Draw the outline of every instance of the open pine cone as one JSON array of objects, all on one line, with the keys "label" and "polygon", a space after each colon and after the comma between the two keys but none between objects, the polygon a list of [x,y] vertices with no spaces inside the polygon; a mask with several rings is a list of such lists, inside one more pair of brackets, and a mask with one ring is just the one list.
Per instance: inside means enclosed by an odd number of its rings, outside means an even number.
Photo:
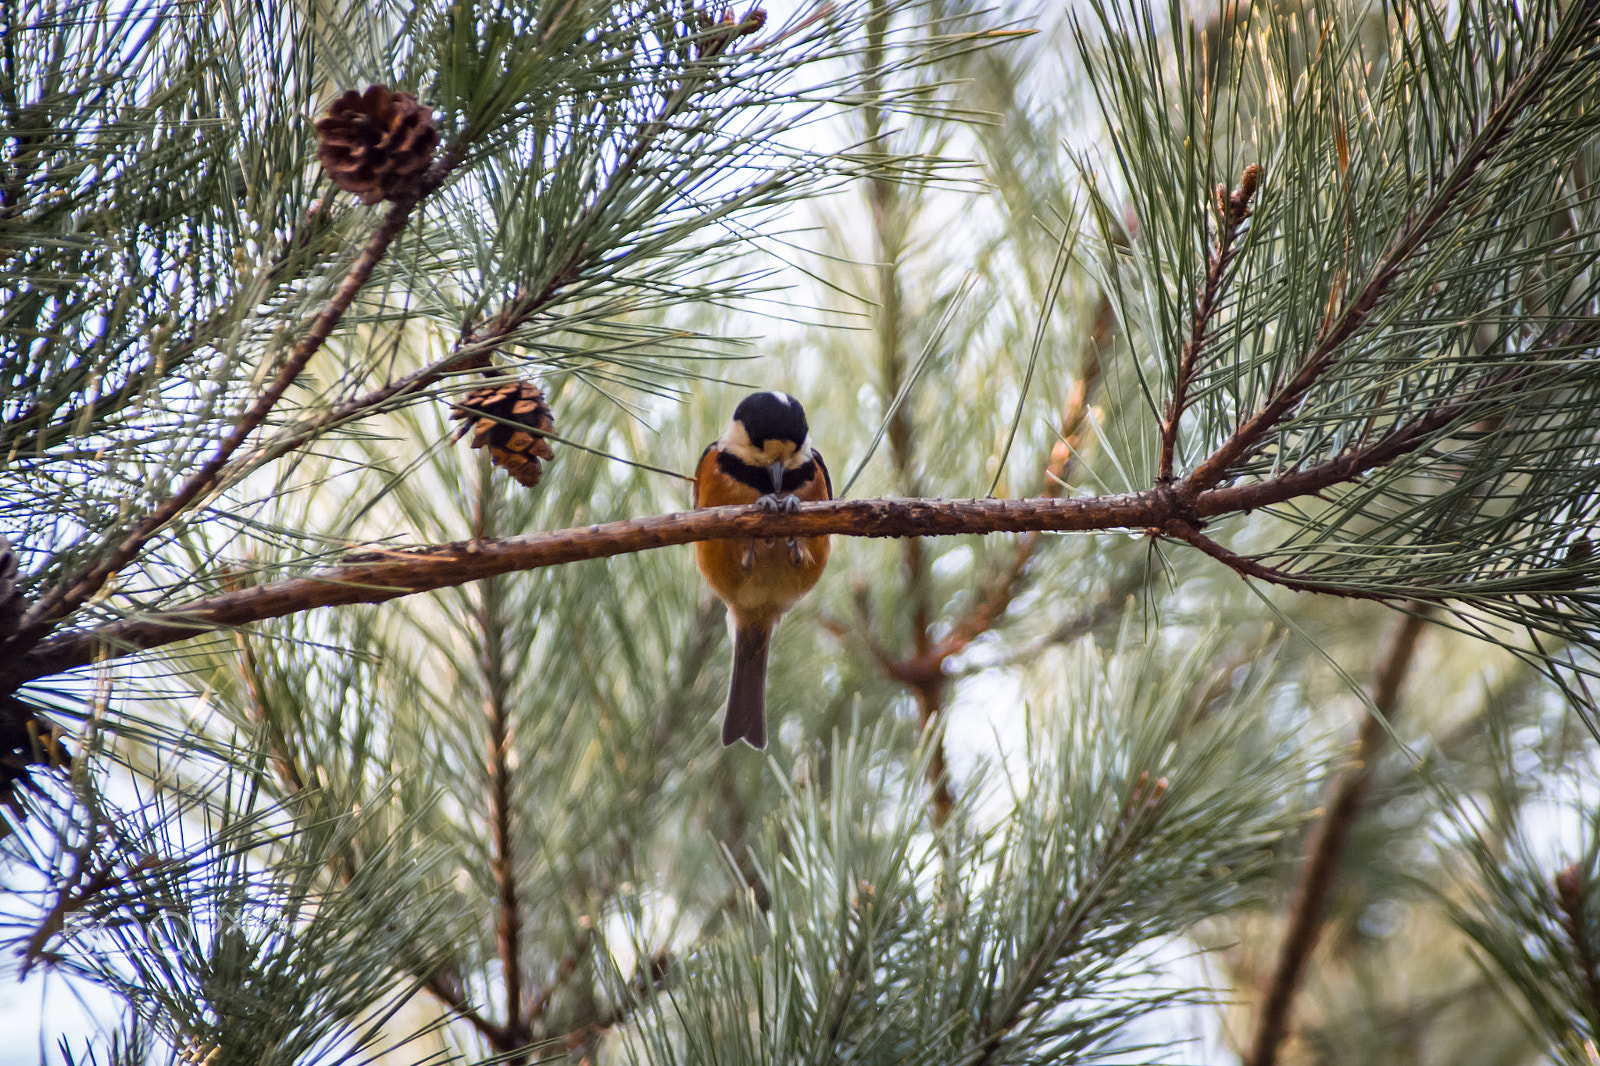
[{"label": "open pine cone", "polygon": [[538,484],[542,473],[541,459],[553,459],[553,452],[548,440],[532,430],[553,431],[553,415],[541,390],[529,382],[513,381],[473,390],[459,397],[451,419],[475,419],[462,426],[461,435],[472,430],[472,448],[487,448],[493,463],[506,469],[518,482],[530,488]]},{"label": "open pine cone", "polygon": [[385,85],[374,84],[363,93],[350,89],[331,104],[328,115],[315,123],[320,136],[318,153],[321,163],[339,187],[360,197],[363,203],[373,204],[385,199],[394,200],[414,190],[432,160],[440,139],[432,121],[432,109],[418,104],[413,94],[391,92]]}]

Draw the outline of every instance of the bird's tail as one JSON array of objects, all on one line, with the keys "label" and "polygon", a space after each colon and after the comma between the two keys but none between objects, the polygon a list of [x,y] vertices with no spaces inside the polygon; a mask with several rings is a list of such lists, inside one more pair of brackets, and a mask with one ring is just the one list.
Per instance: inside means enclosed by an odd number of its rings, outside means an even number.
[{"label": "bird's tail", "polygon": [[771,623],[740,623],[735,626],[732,673],[722,735],[723,744],[727,746],[742,738],[756,749],[764,748],[766,739],[764,699],[768,652],[772,630]]}]

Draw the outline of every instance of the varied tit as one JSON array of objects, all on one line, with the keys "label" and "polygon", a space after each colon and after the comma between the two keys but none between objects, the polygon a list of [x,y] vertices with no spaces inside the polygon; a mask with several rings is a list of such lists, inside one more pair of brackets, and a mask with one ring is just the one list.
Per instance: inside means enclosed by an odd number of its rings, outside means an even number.
[{"label": "varied tit", "polygon": [[[828,536],[779,539],[727,539],[696,542],[698,567],[714,592],[726,604],[734,635],[733,665],[722,735],[724,746],[742,738],[758,749],[765,747],[765,677],[770,638],[781,616],[815,585],[830,554]],[[807,419],[798,400],[782,392],[759,392],[746,397],[737,407],[727,432],[704,451],[696,471],[694,502],[696,508],[756,504],[775,511],[793,511],[801,502],[831,499],[831,483],[821,456],[809,445]]]}]

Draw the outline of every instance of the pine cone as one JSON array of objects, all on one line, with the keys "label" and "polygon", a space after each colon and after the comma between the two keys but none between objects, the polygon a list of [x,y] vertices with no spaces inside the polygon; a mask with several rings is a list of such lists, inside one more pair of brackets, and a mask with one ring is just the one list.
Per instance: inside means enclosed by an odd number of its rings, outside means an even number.
[{"label": "pine cone", "polygon": [[553,459],[553,452],[548,441],[536,431],[553,431],[553,415],[541,390],[529,382],[513,381],[470,391],[460,398],[451,417],[455,419],[475,419],[462,426],[461,435],[472,429],[471,447],[487,447],[492,461],[507,470],[518,482],[529,488],[538,484],[542,473],[540,459]]},{"label": "pine cone", "polygon": [[366,204],[395,199],[415,190],[439,143],[439,135],[432,122],[432,109],[418,104],[414,95],[405,92],[393,93],[386,86],[374,84],[364,94],[350,89],[331,104],[328,115],[315,123],[320,136],[319,160],[339,187],[358,196]]}]

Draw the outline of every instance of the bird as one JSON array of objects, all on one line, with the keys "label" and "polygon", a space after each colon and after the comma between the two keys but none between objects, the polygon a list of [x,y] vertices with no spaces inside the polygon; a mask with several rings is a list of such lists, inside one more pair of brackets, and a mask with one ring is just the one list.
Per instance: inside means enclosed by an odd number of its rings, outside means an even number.
[{"label": "bird", "polygon": [[[724,747],[743,739],[758,750],[765,747],[765,682],[770,639],[781,617],[818,582],[830,552],[829,537],[724,539],[696,542],[697,565],[709,587],[726,605],[733,636],[733,662],[722,732]],[[831,483],[823,458],[810,444],[807,420],[800,402],[786,393],[765,390],[745,397],[737,406],[727,431],[704,450],[697,465],[693,496],[695,508],[756,504],[775,512],[793,512],[802,501],[831,500]]]}]

